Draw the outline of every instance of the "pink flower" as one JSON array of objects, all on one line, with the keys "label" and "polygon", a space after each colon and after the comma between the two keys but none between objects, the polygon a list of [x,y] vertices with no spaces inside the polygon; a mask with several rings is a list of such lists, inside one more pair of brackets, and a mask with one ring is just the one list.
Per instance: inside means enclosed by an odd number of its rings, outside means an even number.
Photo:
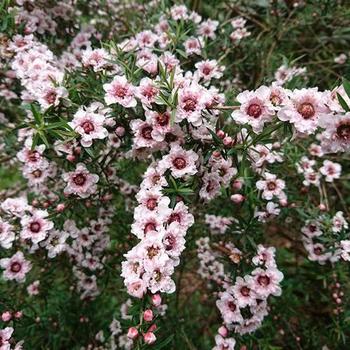
[{"label": "pink flower", "polygon": [[281,199],[285,198],[285,194],[284,194],[283,190],[285,187],[285,183],[282,179],[277,179],[277,176],[273,174],[266,172],[265,171],[264,176],[265,180],[261,180],[257,181],[256,185],[257,189],[258,189],[263,191],[262,196],[265,200],[270,200],[274,197]]},{"label": "pink flower", "polygon": [[193,81],[192,83],[179,90],[178,97],[178,104],[176,112],[176,121],[180,122],[185,119],[187,120],[195,126],[200,126],[202,123],[202,117],[201,112],[206,108],[206,104],[207,100],[206,91],[203,87]]},{"label": "pink flower", "polygon": [[268,268],[272,268],[276,267],[275,256],[276,248],[272,247],[265,248],[263,245],[259,244],[258,247],[257,251],[257,255],[253,257],[252,262],[256,265],[264,265]]},{"label": "pink flower", "polygon": [[27,287],[27,291],[29,295],[34,296],[39,294],[39,290],[40,282],[41,281],[37,280],[35,281]]},{"label": "pink flower", "polygon": [[133,296],[137,298],[142,298],[145,293],[147,289],[147,286],[144,280],[142,279],[134,279],[136,280],[126,282],[127,290],[128,293]]},{"label": "pink flower", "polygon": [[350,112],[343,115],[334,115],[326,114],[322,115],[319,121],[319,125],[326,130],[321,134],[321,144],[323,151],[328,153],[341,152],[345,152],[350,150]]},{"label": "pink flower", "polygon": [[264,270],[260,268],[256,268],[252,273],[255,285],[254,286],[254,290],[258,297],[265,299],[270,295],[278,296],[281,295],[281,289],[279,284],[283,278],[283,274],[279,270],[275,269],[270,269]]},{"label": "pink flower", "polygon": [[[6,311],[1,314],[1,318],[3,322],[7,322],[11,320],[12,316],[12,315],[10,311]],[[1,342],[0,344],[1,346]]]},{"label": "pink flower", "polygon": [[193,37],[191,37],[185,41],[184,44],[185,50],[187,55],[190,55],[188,56],[195,54],[197,55],[201,55],[201,50],[203,46],[203,43],[201,39]]},{"label": "pink flower", "polygon": [[237,300],[229,293],[227,292],[223,292],[219,300],[215,301],[218,308],[225,323],[229,324],[234,323],[241,323],[243,320]]},{"label": "pink flower", "polygon": [[211,350],[234,350],[236,342],[234,338],[224,338],[220,335],[219,334],[215,336],[215,338],[216,346]]},{"label": "pink flower", "polygon": [[241,277],[237,277],[234,286],[233,286],[231,291],[235,298],[236,298],[237,304],[240,308],[241,308],[252,305],[256,305],[256,299],[257,297],[254,288],[254,282],[252,278],[252,277],[247,275],[243,278]]},{"label": "pink flower", "polygon": [[135,38],[137,43],[140,48],[151,47],[153,47],[155,43],[157,40],[157,35],[149,30],[147,30],[137,33]]},{"label": "pink flower", "polygon": [[147,49],[142,49],[144,50],[138,52],[137,55],[136,65],[148,73],[152,74],[156,74],[158,70],[158,57],[149,50]]},{"label": "pink flower", "polygon": [[13,226],[8,223],[0,218],[0,246],[5,249],[7,249],[11,248],[15,239],[15,234],[13,231]]},{"label": "pink flower", "polygon": [[219,66],[217,61],[215,60],[207,60],[196,63],[195,66],[197,70],[195,74],[200,78],[198,79],[202,79],[205,81],[209,81],[214,78],[214,79],[218,79],[222,77],[224,68],[223,66]]},{"label": "pink flower", "polygon": [[95,192],[97,188],[96,184],[99,180],[99,176],[95,174],[91,174],[83,163],[78,163],[75,170],[71,172],[65,173],[62,176],[63,180],[67,182],[67,185],[64,190],[64,193],[68,195],[73,194],[80,196],[82,198],[86,198]]},{"label": "pink flower", "polygon": [[272,105],[270,99],[270,89],[265,86],[260,86],[257,90],[253,91],[245,91],[241,93],[237,96],[237,100],[241,103],[240,108],[237,110],[233,111],[232,116],[233,120],[239,124],[249,124],[252,128],[255,133],[260,133],[262,130],[266,122],[270,122],[275,113]]},{"label": "pink flower", "polygon": [[290,102],[281,108],[278,112],[278,118],[283,121],[288,121],[293,124],[297,131],[304,134],[312,134],[317,130],[319,118],[328,111],[327,110],[323,102],[321,93],[315,88],[296,90],[289,92]]},{"label": "pink flower", "polygon": [[82,55],[82,62],[85,67],[92,67],[95,72],[101,71],[104,67],[110,64],[108,61],[110,59],[110,55],[108,53],[105,49],[97,49],[91,50],[90,48],[86,50],[85,50]]},{"label": "pink flower", "polygon": [[105,101],[108,105],[112,104],[117,103],[121,105],[126,108],[136,107],[137,102],[134,96],[135,94],[135,87],[130,84],[127,80],[125,76],[116,76],[111,83],[105,84],[104,83],[103,88],[106,92]]},{"label": "pink flower", "polygon": [[336,179],[340,179],[338,178],[340,177],[342,168],[340,164],[336,163],[333,162],[328,160],[324,160],[323,165],[319,170],[321,174],[325,176],[325,181],[328,182],[333,182],[335,178]]},{"label": "pink flower", "polygon": [[145,77],[145,78],[141,79],[139,86],[136,89],[136,97],[139,98],[144,108],[151,108],[152,103],[155,103],[156,99],[158,96],[159,92],[159,88],[155,85],[154,81],[149,78]]},{"label": "pink flower", "polygon": [[1,330],[0,331],[0,350],[10,350],[11,346],[10,341],[11,337],[14,330],[12,327],[7,327]]},{"label": "pink flower", "polygon": [[210,19],[208,19],[200,24],[198,29],[197,31],[198,35],[202,36],[206,38],[215,39],[216,35],[215,36],[215,32],[219,24],[219,22],[218,21],[214,21]]},{"label": "pink flower", "polygon": [[73,120],[69,124],[75,131],[81,135],[80,143],[85,147],[90,147],[94,139],[105,139],[108,135],[108,131],[104,128],[105,118],[104,111],[100,108],[104,106],[99,103],[93,103],[88,107],[82,106],[74,115]]},{"label": "pink flower", "polygon": [[3,273],[3,278],[6,280],[15,280],[18,282],[24,282],[27,274],[31,269],[32,265],[29,261],[25,260],[24,256],[22,252],[18,252],[10,258],[4,258],[0,260],[0,267],[6,270]]},{"label": "pink flower", "polygon": [[161,173],[165,173],[165,171],[169,169],[172,175],[176,178],[181,178],[187,175],[193,175],[197,173],[196,163],[198,159],[198,155],[191,150],[187,151],[182,148],[177,144],[173,144],[168,155],[164,156],[158,165],[158,169],[159,169]]},{"label": "pink flower", "polygon": [[177,20],[184,19],[184,20],[188,18],[188,10],[186,6],[184,5],[175,5],[171,7],[170,12],[171,17],[173,20]]},{"label": "pink flower", "polygon": [[21,238],[26,239],[30,239],[34,243],[38,243],[45,239],[49,230],[53,229],[53,222],[47,219],[48,213],[46,210],[33,210],[31,215],[25,215],[21,220],[22,230],[20,234]]}]

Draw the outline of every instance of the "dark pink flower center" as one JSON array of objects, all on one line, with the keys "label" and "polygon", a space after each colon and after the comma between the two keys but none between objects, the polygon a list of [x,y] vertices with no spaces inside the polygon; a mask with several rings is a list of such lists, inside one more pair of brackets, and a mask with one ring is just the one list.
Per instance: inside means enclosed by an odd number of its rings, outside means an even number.
[{"label": "dark pink flower center", "polygon": [[190,98],[186,98],[183,102],[184,106],[183,109],[187,112],[191,112],[195,111],[197,105],[197,101],[192,97],[188,97]]},{"label": "dark pink flower center", "polygon": [[180,170],[185,168],[187,164],[185,159],[182,157],[178,157],[173,160],[173,165],[174,165],[176,169]]},{"label": "dark pink flower center", "polygon": [[22,266],[19,262],[13,262],[10,267],[11,272],[17,273],[21,270]]},{"label": "dark pink flower center", "polygon": [[94,127],[93,123],[89,121],[85,121],[81,126],[86,134],[88,134],[93,131],[94,131]]},{"label": "dark pink flower center", "polygon": [[246,287],[248,286],[243,286],[240,291],[242,295],[246,297],[250,295],[250,288]]},{"label": "dark pink flower center", "polygon": [[146,205],[149,210],[154,210],[156,208],[157,204],[157,200],[155,198],[151,198],[147,200],[147,204]]},{"label": "dark pink flower center", "polygon": [[260,285],[265,287],[269,285],[270,283],[270,279],[269,277],[265,275],[262,275],[258,277],[258,282]]},{"label": "dark pink flower center", "polygon": [[41,227],[40,223],[38,222],[32,222],[30,225],[30,231],[32,231],[34,233],[38,233],[40,231]]},{"label": "dark pink flower center", "polygon": [[73,181],[76,185],[81,186],[85,184],[86,180],[86,176],[84,174],[80,173],[80,174],[75,175],[73,179]]},{"label": "dark pink flower center", "polygon": [[301,114],[304,119],[308,119],[312,118],[315,114],[315,110],[313,105],[310,103],[304,102],[306,103],[303,103],[299,106],[298,111]]},{"label": "dark pink flower center", "polygon": [[260,105],[255,103],[253,103],[248,107],[247,112],[248,115],[254,118],[258,118],[260,117],[262,113],[262,109]]},{"label": "dark pink flower center", "polygon": [[127,94],[127,88],[119,85],[114,88],[114,95],[120,98],[125,98],[125,97]]},{"label": "dark pink flower center", "polygon": [[339,125],[336,130],[336,133],[338,137],[344,140],[349,140],[350,138],[350,124],[341,124],[343,125]]},{"label": "dark pink flower center", "polygon": [[152,140],[152,132],[153,128],[151,126],[147,126],[143,128],[141,132],[143,138],[147,139],[148,140]]}]

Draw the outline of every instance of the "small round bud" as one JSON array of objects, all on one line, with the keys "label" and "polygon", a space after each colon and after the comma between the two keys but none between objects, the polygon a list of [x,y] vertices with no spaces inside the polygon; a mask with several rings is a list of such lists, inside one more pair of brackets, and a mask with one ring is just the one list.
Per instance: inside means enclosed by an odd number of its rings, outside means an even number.
[{"label": "small round bud", "polygon": [[138,331],[135,327],[131,327],[128,329],[127,336],[128,338],[132,339],[136,339],[138,335]]},{"label": "small round bud", "polygon": [[156,341],[156,337],[153,332],[148,332],[144,334],[143,338],[146,344],[152,344]]}]

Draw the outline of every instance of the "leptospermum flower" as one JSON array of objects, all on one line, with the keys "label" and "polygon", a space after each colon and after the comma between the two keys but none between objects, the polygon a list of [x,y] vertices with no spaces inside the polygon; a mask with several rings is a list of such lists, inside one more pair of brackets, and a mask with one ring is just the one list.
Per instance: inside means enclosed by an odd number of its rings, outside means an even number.
[{"label": "leptospermum flower", "polygon": [[311,88],[307,89],[295,90],[289,93],[290,102],[281,108],[278,112],[278,118],[283,121],[289,121],[294,126],[297,131],[303,134],[313,134],[316,130],[319,123],[319,119],[323,114],[327,113],[327,109],[322,99],[322,95],[317,88]]},{"label": "leptospermum flower", "polygon": [[49,213],[45,210],[33,210],[31,215],[25,215],[21,220],[22,230],[20,234],[21,238],[26,239],[30,239],[34,243],[38,243],[46,238],[48,231],[54,227],[53,222],[47,219]]},{"label": "leptospermum flower", "polygon": [[18,282],[25,282],[26,274],[30,271],[32,266],[30,262],[25,259],[23,253],[19,251],[10,258],[4,258],[0,260],[0,267],[4,269],[3,276],[4,280],[15,280]]},{"label": "leptospermum flower", "polygon": [[5,249],[7,249],[11,248],[15,239],[15,234],[13,230],[13,226],[0,218],[0,246]]},{"label": "leptospermum flower", "polygon": [[7,327],[5,328],[0,330],[0,350],[10,350],[11,346],[10,339],[11,341],[11,337],[14,331],[15,330],[11,327]]},{"label": "leptospermum flower", "polygon": [[176,178],[181,178],[187,175],[193,175],[197,172],[196,163],[198,159],[198,155],[191,150],[187,151],[183,149],[179,144],[173,144],[168,155],[164,156],[163,159],[159,163],[158,168],[163,174],[166,170],[170,169],[172,175]]},{"label": "leptospermum flower", "polygon": [[270,100],[270,90],[267,86],[262,86],[254,91],[245,91],[237,95],[237,101],[241,104],[239,109],[232,112],[232,116],[233,120],[239,124],[249,124],[252,128],[255,133],[260,133],[262,130],[266,122],[270,122],[275,114],[275,112]]},{"label": "leptospermum flower", "polygon": [[222,77],[223,73],[225,67],[221,66],[219,66],[218,62],[215,60],[207,60],[196,63],[195,66],[197,70],[194,75],[197,75],[199,79],[202,79],[207,82],[211,80],[212,79],[218,79]]},{"label": "leptospermum flower", "polygon": [[285,183],[283,180],[276,178],[278,177],[274,174],[270,174],[272,173],[265,172],[263,176],[264,176],[265,180],[260,180],[255,184],[258,189],[263,191],[262,196],[265,200],[270,200],[274,197],[281,199],[285,198],[285,194],[284,194],[283,190],[285,187]]},{"label": "leptospermum flower", "polygon": [[126,108],[131,108],[136,106],[137,102],[135,98],[135,87],[128,82],[126,76],[115,76],[111,83],[104,84],[103,87],[106,93],[105,96],[105,101],[107,105],[109,105],[117,103],[121,105]]},{"label": "leptospermum flower", "polygon": [[192,84],[186,86],[179,90],[178,95],[178,104],[176,112],[176,121],[180,122],[185,119],[190,123],[197,127],[202,124],[202,117],[201,112],[205,109],[207,100],[206,96],[206,92],[205,88],[194,82],[190,83]]},{"label": "leptospermum flower", "polygon": [[340,164],[328,160],[324,160],[323,165],[319,170],[321,174],[325,176],[325,181],[329,182],[333,182],[335,178],[336,179],[340,179],[338,178],[340,177],[342,168]]},{"label": "leptospermum flower", "polygon": [[73,194],[77,195],[82,198],[86,198],[95,192],[97,188],[96,184],[99,180],[99,176],[96,174],[91,174],[83,163],[78,163],[75,170],[71,172],[65,173],[62,176],[63,180],[67,182],[67,185],[64,190],[64,193],[68,195]]},{"label": "leptospermum flower", "polygon": [[94,139],[103,139],[108,136],[108,132],[104,125],[106,119],[104,113],[107,110],[103,110],[103,106],[99,103],[93,103],[88,107],[82,106],[75,114],[73,120],[69,124],[75,131],[81,135],[80,143],[85,147],[90,147]]},{"label": "leptospermum flower", "polygon": [[330,118],[329,115],[324,115],[320,116],[319,125],[326,130],[321,134],[321,142],[322,150],[327,153],[342,152],[346,152],[350,150],[350,114],[349,112],[343,115],[336,115]]},{"label": "leptospermum flower", "polygon": [[218,335],[215,336],[215,340],[216,346],[211,350],[234,350],[236,343],[236,342],[234,338],[225,338],[218,334]]}]

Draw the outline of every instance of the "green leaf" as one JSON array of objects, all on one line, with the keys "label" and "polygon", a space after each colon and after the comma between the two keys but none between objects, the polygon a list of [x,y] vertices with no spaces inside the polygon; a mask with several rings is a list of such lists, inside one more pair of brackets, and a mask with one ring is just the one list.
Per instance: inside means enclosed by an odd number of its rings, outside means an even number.
[{"label": "green leaf", "polygon": [[338,93],[337,92],[337,97],[339,102],[342,107],[346,112],[350,111],[350,109],[343,97]]},{"label": "green leaf", "polygon": [[343,81],[343,86],[346,93],[349,98],[350,98],[350,82],[344,78]]}]

